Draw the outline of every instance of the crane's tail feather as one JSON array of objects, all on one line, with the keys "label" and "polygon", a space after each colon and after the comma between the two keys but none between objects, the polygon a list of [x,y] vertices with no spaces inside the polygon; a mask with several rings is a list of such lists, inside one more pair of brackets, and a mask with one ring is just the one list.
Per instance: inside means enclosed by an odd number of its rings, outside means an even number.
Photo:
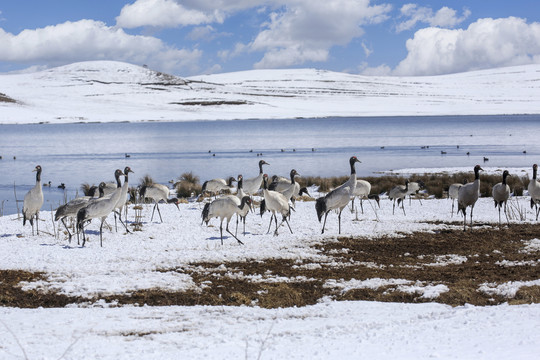
[{"label": "crane's tail feather", "polygon": [[207,223],[208,225],[209,217],[208,219],[210,208],[210,203],[206,203],[203,209],[201,217],[202,217],[202,221]]},{"label": "crane's tail feather", "polygon": [[77,213],[77,228],[80,232],[83,228],[83,226],[87,212],[86,213],[86,209],[82,208]]},{"label": "crane's tail feather", "polygon": [[326,212],[327,211],[326,202],[324,197],[321,197],[316,200],[315,209],[316,207],[316,209],[319,222],[321,222],[322,217]]},{"label": "crane's tail feather", "polygon": [[266,211],[266,203],[265,199],[263,199],[260,204],[260,216],[262,217]]}]

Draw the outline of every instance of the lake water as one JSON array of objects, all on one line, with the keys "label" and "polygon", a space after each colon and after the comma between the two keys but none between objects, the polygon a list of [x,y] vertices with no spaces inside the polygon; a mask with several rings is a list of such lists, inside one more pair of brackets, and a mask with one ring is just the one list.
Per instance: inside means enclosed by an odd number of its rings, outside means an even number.
[{"label": "lake water", "polygon": [[13,188],[16,183],[17,197],[20,201],[35,182],[34,168],[38,164],[43,167],[42,183],[51,182],[52,186],[44,189],[45,202],[43,209],[56,208],[64,197],[64,191],[56,187],[65,182],[67,199],[74,198],[82,183],[97,184],[101,181],[112,181],[114,169],[130,166],[135,173],[130,176],[130,183],[136,185],[144,175],[149,174],[157,181],[163,183],[177,179],[182,173],[191,171],[203,181],[211,178],[242,174],[246,177],[256,176],[258,172],[258,152],[270,165],[263,168],[269,175],[278,174],[286,176],[293,167],[302,175],[326,176],[345,175],[349,172],[348,158],[354,154],[363,162],[356,167],[361,177],[392,169],[472,166],[483,161],[483,156],[490,157],[489,166],[506,167],[530,167],[535,162],[539,162],[540,146],[540,115],[507,116],[470,116],[347,118],[173,122],[13,125],[0,125],[0,211],[7,215],[17,212]]}]

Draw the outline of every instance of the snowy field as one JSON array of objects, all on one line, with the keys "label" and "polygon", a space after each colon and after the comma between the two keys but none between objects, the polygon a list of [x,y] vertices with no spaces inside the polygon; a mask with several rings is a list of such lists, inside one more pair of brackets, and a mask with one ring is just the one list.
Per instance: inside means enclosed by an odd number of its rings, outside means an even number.
[{"label": "snowy field", "polygon": [[[57,308],[31,308],[0,307],[0,359],[181,359],[243,359],[431,359],[537,359],[540,348],[540,305],[509,305],[515,294],[525,287],[540,287],[540,276],[531,280],[481,284],[477,291],[509,302],[487,307],[467,305],[454,307],[435,302],[448,291],[444,283],[411,282],[405,279],[330,279],[323,285],[336,290],[377,289],[388,285],[432,302],[418,304],[336,300],[331,297],[324,297],[311,306],[264,309],[255,303],[244,306],[157,306],[133,305],[121,306],[113,301],[88,301]],[[0,124],[135,121],[164,121],[355,116],[540,114],[540,64],[432,77],[370,77],[317,70],[265,70],[182,79],[120,62],[84,62],[30,74],[0,74],[0,98],[16,102],[0,102]],[[337,241],[337,215],[329,214],[326,234],[321,236],[313,202],[298,202],[291,219],[292,234],[283,226],[278,237],[266,233],[270,215],[248,215],[245,235],[239,235],[245,246],[228,236],[221,246],[218,220],[211,220],[211,227],[201,226],[202,203],[191,202],[177,207],[162,204],[163,223],[150,220],[152,206],[144,206],[142,231],[129,234],[105,229],[103,247],[99,247],[99,226],[95,220],[86,230],[90,239],[84,248],[68,242],[64,233],[54,237],[59,224],[53,224],[51,211],[41,211],[40,235],[35,237],[16,215],[0,217],[0,269],[45,273],[44,279],[21,282],[22,290],[93,299],[112,298],[147,290],[203,292],[212,283],[198,283],[186,269],[201,263],[224,264],[217,269],[222,274],[266,283],[310,281],[280,277],[270,272],[254,276],[233,271],[225,265],[235,262],[257,263],[274,259],[289,260],[315,269],[320,263],[333,265],[333,258],[320,248]],[[406,217],[399,208],[393,216],[391,202],[383,197],[380,209],[364,201],[365,213],[357,216],[346,209],[342,216],[342,235],[374,239],[419,231],[432,233],[461,228],[459,216],[451,217],[451,200],[430,199],[406,203]],[[481,198],[474,209],[475,230],[495,225],[498,219],[491,198]],[[512,200],[526,217],[526,221],[510,220],[514,228],[522,224],[536,224],[526,196]],[[476,253],[465,258],[449,252],[429,265],[434,267],[474,260]],[[540,255],[540,239],[526,238],[520,251]],[[525,264],[503,262],[500,266],[538,268],[538,258]],[[111,215],[106,222],[115,226]],[[128,217],[133,221],[133,208]]]},{"label": "snowy field", "polygon": [[[101,301],[50,309],[0,308],[1,358],[58,359],[98,358],[131,359],[216,358],[277,359],[349,358],[416,359],[421,358],[534,359],[540,348],[540,304],[480,307],[470,305],[455,307],[434,303],[420,304],[388,303],[356,301],[337,302],[325,297],[317,304],[299,308],[262,309],[256,306],[204,306],[186,307],[118,306]],[[103,247],[99,247],[99,225],[94,221],[87,229],[90,240],[84,248],[68,242],[65,235],[55,238],[50,212],[41,211],[40,229],[46,234],[32,237],[30,226],[23,227],[16,215],[0,217],[0,269],[14,269],[45,272],[48,280],[22,284],[25,290],[53,291],[71,296],[97,297],[157,288],[167,290],[197,290],[197,285],[187,273],[173,270],[189,267],[193,263],[228,263],[236,261],[264,261],[270,259],[290,259],[316,263],[330,261],[312,245],[335,241],[337,233],[337,215],[329,214],[326,235],[320,235],[321,224],[317,220],[313,202],[298,202],[291,219],[292,235],[283,225],[277,238],[266,232],[269,216],[248,215],[245,235],[238,236],[246,245],[240,245],[229,235],[221,246],[218,219],[213,219],[208,227],[200,225],[201,203],[180,204],[180,212],[173,205],[161,204],[163,223],[150,220],[152,205],[145,205],[143,231],[130,234],[105,230]],[[463,219],[451,213],[451,199],[406,202],[406,217],[399,208],[393,216],[391,200],[383,198],[379,209],[364,201],[365,214],[353,214],[346,209],[342,216],[342,235],[378,238],[384,235],[451,228],[459,229],[462,225],[439,223]],[[481,198],[475,207],[474,218],[479,224],[496,223],[498,218],[490,198]],[[540,279],[536,281],[486,285],[480,291],[488,291],[511,298],[521,286],[540,286]],[[394,279],[394,283],[434,299],[446,290],[442,285],[415,283]],[[327,286],[348,287],[382,286],[380,279],[343,282],[336,279]],[[523,250],[540,253],[540,239],[524,239]],[[528,197],[512,199],[526,209],[527,223],[535,223],[533,213],[528,207]],[[298,281],[298,279],[278,279],[269,274],[251,281]],[[463,261],[450,254],[445,261]],[[115,224],[111,215],[107,222]],[[133,209],[128,216],[133,220]]]},{"label": "snowy field", "polygon": [[439,76],[421,77],[389,77],[365,76],[311,69],[281,70],[259,70],[194,77],[185,79],[164,74],[127,63],[104,61],[78,63],[30,74],[0,74],[0,92],[17,102],[0,102],[0,123],[62,123],[128,121],[178,121],[193,120],[270,119],[373,116],[540,114],[540,65],[529,65]]}]

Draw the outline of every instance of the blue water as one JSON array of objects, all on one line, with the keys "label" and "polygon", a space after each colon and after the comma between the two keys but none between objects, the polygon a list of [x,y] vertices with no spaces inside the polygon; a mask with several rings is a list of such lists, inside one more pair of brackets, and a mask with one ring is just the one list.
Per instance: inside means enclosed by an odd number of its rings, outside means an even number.
[{"label": "blue water", "polygon": [[[348,174],[348,157],[355,155],[363,162],[356,167],[360,176],[373,175],[380,171],[407,168],[475,166],[486,156],[490,159],[489,166],[506,167],[529,167],[535,162],[539,162],[540,147],[537,137],[540,132],[540,116],[467,116],[348,118],[174,122],[13,125],[0,125],[0,210],[6,215],[17,211],[13,188],[16,183],[17,197],[20,201],[35,182],[34,168],[38,163],[43,167],[42,183],[52,182],[51,188],[44,188],[45,202],[43,209],[57,208],[65,196],[69,199],[75,197],[82,183],[97,184],[101,181],[112,181],[114,169],[130,166],[134,172],[129,181],[135,186],[144,175],[149,174],[157,181],[163,183],[177,179],[182,173],[191,171],[203,180],[241,174],[248,178],[258,173],[258,153],[263,153],[262,158],[271,164],[263,169],[270,175],[276,174],[285,175],[294,167],[302,175],[330,176]],[[66,191],[56,188],[60,183],[65,183]]]}]

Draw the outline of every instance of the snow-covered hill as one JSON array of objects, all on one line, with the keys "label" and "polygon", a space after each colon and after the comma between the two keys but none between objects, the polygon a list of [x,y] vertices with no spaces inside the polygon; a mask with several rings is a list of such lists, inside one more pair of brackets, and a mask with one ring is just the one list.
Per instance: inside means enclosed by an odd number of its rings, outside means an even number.
[{"label": "snow-covered hill", "polygon": [[[93,61],[73,64],[31,74],[4,74],[0,75],[0,106],[0,123],[127,121],[163,121],[348,116],[445,115],[512,114],[540,114],[540,65],[529,65],[431,77],[372,77],[312,69],[258,70],[195,77],[184,79],[126,63],[107,61]],[[1,99],[14,99],[16,103],[3,101]]]}]

